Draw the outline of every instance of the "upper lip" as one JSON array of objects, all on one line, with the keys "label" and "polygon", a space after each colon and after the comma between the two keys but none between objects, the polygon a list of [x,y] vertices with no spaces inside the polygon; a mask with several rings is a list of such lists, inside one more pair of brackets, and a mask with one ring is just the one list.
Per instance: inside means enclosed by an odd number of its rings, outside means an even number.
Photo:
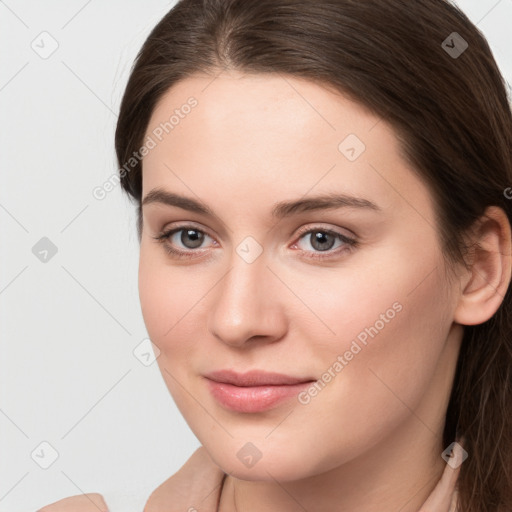
[{"label": "upper lip", "polygon": [[218,371],[214,371],[204,375],[207,378],[217,382],[226,383],[238,386],[246,386],[281,385],[291,385],[299,383],[315,381],[314,378],[306,377],[308,378],[295,377],[277,373],[262,371],[264,370],[252,370],[242,374],[231,370],[222,370]]}]

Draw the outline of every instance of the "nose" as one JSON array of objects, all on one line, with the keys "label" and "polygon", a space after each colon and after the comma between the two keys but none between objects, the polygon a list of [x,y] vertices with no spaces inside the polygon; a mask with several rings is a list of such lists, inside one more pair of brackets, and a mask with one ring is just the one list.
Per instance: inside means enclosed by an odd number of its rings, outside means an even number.
[{"label": "nose", "polygon": [[209,295],[211,302],[208,318],[208,329],[217,339],[230,346],[239,348],[247,346],[255,341],[270,343],[282,338],[286,332],[287,324],[284,305],[281,301],[285,295],[286,289],[282,283],[267,266],[265,260],[262,256],[252,263],[248,263],[235,254],[232,260],[232,266],[222,278]]}]

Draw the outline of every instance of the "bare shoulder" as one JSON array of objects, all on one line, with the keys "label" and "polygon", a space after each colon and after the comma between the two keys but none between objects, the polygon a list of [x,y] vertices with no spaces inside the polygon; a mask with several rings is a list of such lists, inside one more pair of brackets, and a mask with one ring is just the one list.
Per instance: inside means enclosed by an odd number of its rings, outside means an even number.
[{"label": "bare shoulder", "polygon": [[109,512],[106,504],[102,495],[97,493],[89,493],[68,497],[45,506],[37,511],[38,512]]},{"label": "bare shoulder", "polygon": [[186,510],[201,505],[201,511],[216,510],[225,473],[214,463],[205,448],[201,446],[197,449],[180,469],[156,488],[149,497],[144,508],[144,512],[160,512],[165,509],[170,512]]}]

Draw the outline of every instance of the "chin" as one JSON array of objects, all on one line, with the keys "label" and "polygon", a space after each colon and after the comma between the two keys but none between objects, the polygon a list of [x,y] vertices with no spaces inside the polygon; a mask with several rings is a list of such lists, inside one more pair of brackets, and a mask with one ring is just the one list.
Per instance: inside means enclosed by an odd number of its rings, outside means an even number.
[{"label": "chin", "polygon": [[225,472],[240,480],[255,481],[296,481],[321,472],[328,468],[321,468],[322,463],[313,459],[307,449],[303,450],[289,450],[286,445],[281,444],[281,450],[267,440],[265,444],[257,441],[253,442],[237,439],[230,439],[229,443],[219,443],[214,441],[210,443],[203,443],[213,461]]}]

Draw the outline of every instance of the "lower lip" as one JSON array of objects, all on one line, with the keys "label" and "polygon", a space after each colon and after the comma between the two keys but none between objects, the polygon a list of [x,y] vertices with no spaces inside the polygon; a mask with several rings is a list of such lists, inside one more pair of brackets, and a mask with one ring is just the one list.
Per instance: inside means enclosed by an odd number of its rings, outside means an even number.
[{"label": "lower lip", "polygon": [[313,381],[290,385],[270,385],[243,387],[218,382],[207,379],[210,391],[214,397],[220,404],[233,411],[248,413],[255,413],[264,411],[272,408],[285,401],[295,397],[303,390],[310,386]]}]

